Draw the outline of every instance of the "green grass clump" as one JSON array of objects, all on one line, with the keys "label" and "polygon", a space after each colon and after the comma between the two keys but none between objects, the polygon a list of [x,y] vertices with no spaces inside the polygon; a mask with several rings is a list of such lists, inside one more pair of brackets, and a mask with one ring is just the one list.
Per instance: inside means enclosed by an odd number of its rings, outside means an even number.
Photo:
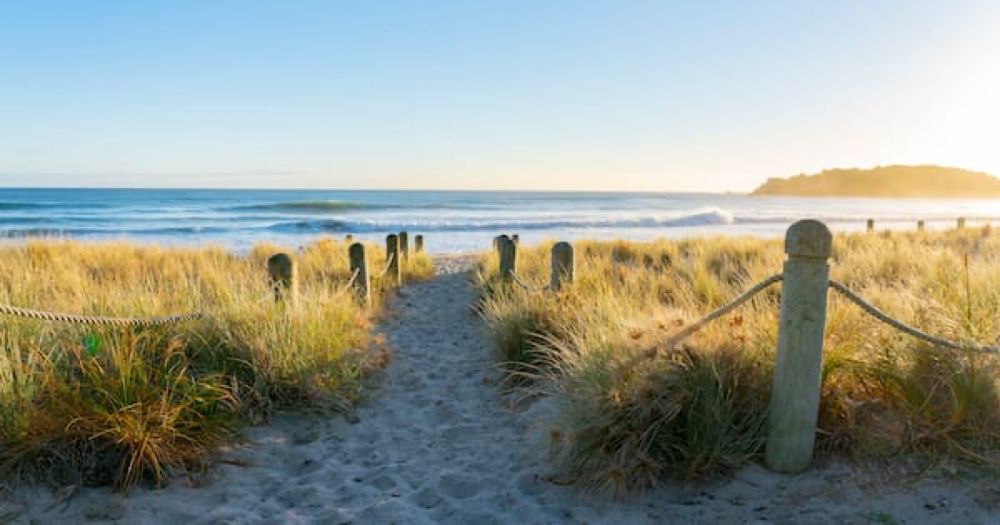
[{"label": "green grass clump", "polygon": [[[780,272],[784,257],[781,241],[744,238],[714,238],[644,243],[576,242],[576,283],[558,294],[535,294],[500,282],[495,253],[484,257],[479,278],[483,291],[480,306],[509,369],[533,389],[552,395],[560,407],[553,434],[554,445],[568,470],[585,482],[620,493],[668,478],[696,478],[714,475],[759,457],[764,450],[779,308],[780,284],[767,290],[729,316],[708,325],[675,350],[665,348],[669,336],[767,276]],[[904,454],[997,465],[1000,456],[1000,357],[930,347],[874,320],[831,291],[828,311],[818,438],[819,453],[870,459]],[[973,231],[941,233],[835,236],[831,275],[898,319],[940,336],[983,346],[1000,343],[1000,239]],[[521,279],[540,286],[548,276],[550,244],[518,250],[517,272]]]},{"label": "green grass clump", "polygon": [[[272,409],[309,403],[345,410],[362,394],[363,378],[385,362],[385,353],[370,327],[391,286],[386,280],[373,278],[373,309],[361,308],[345,285],[349,278],[347,244],[326,239],[307,245],[297,252],[266,245],[257,245],[244,257],[216,248],[167,248],[119,243],[79,243],[64,241],[29,241],[0,249],[0,303],[45,310],[100,316],[145,317],[202,311],[206,318],[162,327],[136,328],[100,327],[7,317],[0,320],[0,476],[47,477],[58,483],[111,484],[124,488],[143,481],[162,482],[172,471],[199,466],[211,448],[234,434],[241,424],[261,421]],[[299,301],[294,305],[275,303],[266,272],[265,259],[277,251],[292,253],[297,265]],[[427,278],[432,271],[428,257],[413,255],[405,271],[408,279]],[[382,268],[385,252],[370,246],[367,251],[370,268]]]}]

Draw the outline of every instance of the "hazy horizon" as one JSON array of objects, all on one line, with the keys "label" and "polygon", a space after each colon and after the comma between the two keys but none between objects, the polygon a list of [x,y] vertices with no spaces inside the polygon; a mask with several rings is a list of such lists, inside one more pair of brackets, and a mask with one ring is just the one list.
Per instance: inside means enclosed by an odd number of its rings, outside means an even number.
[{"label": "hazy horizon", "polygon": [[808,4],[786,1],[705,4],[569,2],[476,5],[455,2],[362,4],[234,2],[37,2],[6,6],[0,29],[0,187],[100,188],[580,191],[747,193],[769,178],[841,168],[902,164],[937,164],[1000,175],[1000,148],[994,147],[1000,121],[1000,4],[975,1]]}]

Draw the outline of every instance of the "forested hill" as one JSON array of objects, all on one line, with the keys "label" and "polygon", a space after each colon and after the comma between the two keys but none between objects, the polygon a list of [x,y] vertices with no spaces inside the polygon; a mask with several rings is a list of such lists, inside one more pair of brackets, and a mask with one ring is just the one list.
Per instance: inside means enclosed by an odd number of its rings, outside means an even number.
[{"label": "forested hill", "polygon": [[871,197],[907,197],[958,198],[985,197],[1000,198],[1000,179],[983,172],[977,172],[956,168],[931,165],[893,165],[866,169],[830,169],[811,175],[802,174],[788,178],[772,178],[753,191],[752,195],[820,196]]}]

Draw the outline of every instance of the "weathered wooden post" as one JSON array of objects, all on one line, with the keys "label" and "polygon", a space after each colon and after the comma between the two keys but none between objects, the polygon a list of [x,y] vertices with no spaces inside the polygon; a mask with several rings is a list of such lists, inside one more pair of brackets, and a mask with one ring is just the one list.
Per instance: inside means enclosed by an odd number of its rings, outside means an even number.
[{"label": "weathered wooden post", "polygon": [[572,284],[574,279],[574,254],[572,245],[567,242],[558,242],[552,246],[551,255],[551,268],[550,289],[554,291],[559,291],[563,286]]},{"label": "weathered wooden post", "polygon": [[371,306],[370,293],[370,279],[366,262],[365,251],[364,245],[360,243],[352,243],[349,248],[349,256],[351,276],[357,275],[354,279],[352,286],[355,296],[359,303],[367,307]]},{"label": "weathered wooden post", "polygon": [[293,305],[297,300],[296,287],[297,289],[295,266],[293,261],[290,255],[283,252],[278,252],[267,259],[267,268],[269,276],[269,281],[272,287],[277,302],[282,302],[286,301]]},{"label": "weathered wooden post", "polygon": [[983,237],[989,237],[991,234],[992,229],[990,223],[986,223],[983,227],[982,233]]},{"label": "weathered wooden post", "polygon": [[766,448],[766,463],[770,469],[781,472],[799,473],[809,467],[813,454],[820,396],[822,356],[829,278],[828,258],[831,254],[832,236],[825,224],[815,220],[802,220],[793,224],[786,233],[785,250],[788,257],[784,264],[777,352],[774,370],[772,395],[770,403],[768,436]]},{"label": "weathered wooden post", "polygon": [[408,262],[409,258],[409,253],[408,232],[402,230],[399,234],[399,239],[400,251],[402,255],[402,260],[404,264]]},{"label": "weathered wooden post", "polygon": [[414,241],[415,239],[414,253],[419,253],[423,252],[424,246],[424,240],[423,235],[419,234],[414,237]]},{"label": "weathered wooden post", "polygon": [[514,242],[505,235],[501,235],[497,240],[499,253],[499,272],[502,280],[508,281],[513,279],[513,274],[516,269],[516,246]]},{"label": "weathered wooden post", "polygon": [[923,232],[925,228],[925,224],[924,220],[918,220],[917,224],[917,228],[918,232]]},{"label": "weathered wooden post", "polygon": [[402,283],[402,276],[399,251],[400,251],[399,237],[395,234],[389,234],[386,239],[387,248],[386,246],[387,267],[386,278],[399,287]]},{"label": "weathered wooden post", "polygon": [[956,229],[961,230],[965,228],[966,223],[966,219],[963,217],[959,217],[956,222]]},{"label": "weathered wooden post", "polygon": [[867,224],[866,228],[868,233],[873,233],[874,231],[874,219],[869,218],[868,220],[867,218]]},{"label": "weathered wooden post", "polygon": [[519,244],[520,238],[519,239],[519,234],[513,234],[510,238],[513,243],[515,244]]},{"label": "weathered wooden post", "polygon": [[348,243],[352,243],[353,241],[353,235],[351,234],[347,234],[345,237],[345,241]]}]

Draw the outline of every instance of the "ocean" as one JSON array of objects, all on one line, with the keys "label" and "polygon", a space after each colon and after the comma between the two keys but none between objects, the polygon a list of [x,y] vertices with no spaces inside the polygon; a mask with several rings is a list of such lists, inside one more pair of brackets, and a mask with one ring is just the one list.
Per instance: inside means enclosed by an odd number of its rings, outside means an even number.
[{"label": "ocean", "polygon": [[954,227],[956,217],[967,217],[969,227],[988,222],[1000,223],[1000,200],[972,199],[956,200],[763,197],[733,194],[537,192],[259,190],[94,189],[0,189],[0,235],[9,239],[44,237],[103,240],[116,239],[176,245],[222,245],[239,252],[262,240],[293,247],[322,236],[342,237],[351,233],[355,238],[382,241],[387,233],[402,231],[424,235],[427,250],[437,254],[489,249],[493,235],[518,232],[523,242],[532,243],[542,239],[645,239],[713,235],[754,235],[778,238],[794,220],[809,217],[825,221],[834,232],[864,229],[866,218],[875,218],[878,229],[913,229],[918,218],[926,221],[928,228]]}]

